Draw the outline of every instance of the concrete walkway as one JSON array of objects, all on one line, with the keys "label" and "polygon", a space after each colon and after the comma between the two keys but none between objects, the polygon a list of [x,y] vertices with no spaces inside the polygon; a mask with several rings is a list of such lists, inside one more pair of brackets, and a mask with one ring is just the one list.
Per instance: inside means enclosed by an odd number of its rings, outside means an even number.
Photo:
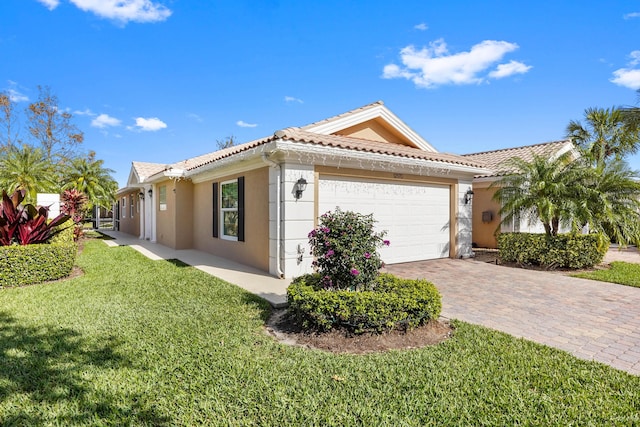
[{"label": "concrete walkway", "polygon": [[115,240],[103,240],[108,246],[129,246],[153,260],[177,259],[204,272],[236,285],[267,300],[275,308],[286,307],[286,290],[291,281],[286,279],[279,279],[260,270],[200,251],[191,249],[185,250],[175,250],[162,245],[139,239],[125,233],[108,230],[99,231]]},{"label": "concrete walkway", "polygon": [[[386,271],[402,277],[413,278],[424,278],[436,284],[443,297],[443,316],[481,325],[564,350],[582,359],[599,361],[636,375],[640,375],[640,288],[569,277],[561,274],[512,268],[470,260],[441,259],[430,261],[391,265],[386,267]],[[639,254],[626,252],[626,260],[640,262]],[[617,260],[616,253],[612,251],[606,260]]]}]

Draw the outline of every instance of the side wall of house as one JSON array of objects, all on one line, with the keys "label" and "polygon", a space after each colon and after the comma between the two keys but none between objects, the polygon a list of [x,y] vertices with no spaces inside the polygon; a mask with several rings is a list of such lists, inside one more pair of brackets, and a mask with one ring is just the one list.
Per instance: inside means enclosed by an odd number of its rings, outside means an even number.
[{"label": "side wall of house", "polygon": [[118,196],[120,212],[119,231],[138,237],[140,233],[140,215],[141,209],[140,200],[138,196],[139,191],[138,190],[120,194]]},{"label": "side wall of house", "polygon": [[175,241],[175,249],[188,249],[193,247],[194,213],[194,184],[189,180],[180,180],[174,182],[174,186],[171,191],[172,196],[175,203],[175,232],[176,230]]},{"label": "side wall of house", "polygon": [[176,197],[172,190],[174,187],[174,182],[168,179],[155,185],[155,189],[152,196],[154,208],[156,212],[156,242],[174,249],[176,248],[176,230],[175,226],[176,210]]},{"label": "side wall of house", "polygon": [[[261,168],[226,176],[193,185],[192,200],[193,212],[192,243],[194,248],[266,271],[269,269],[269,175],[268,167]],[[219,237],[213,237],[213,182],[220,183],[238,178],[244,176],[245,184],[245,191],[244,195],[245,205],[245,242],[225,240]]]},{"label": "side wall of house", "polygon": [[473,189],[474,193],[472,204],[473,204],[473,222],[472,227],[473,233],[472,242],[476,247],[485,248],[497,248],[496,231],[499,226],[501,218],[499,213],[500,209],[500,204],[492,199],[495,192],[493,188],[488,188],[488,183],[483,184],[475,184]]}]

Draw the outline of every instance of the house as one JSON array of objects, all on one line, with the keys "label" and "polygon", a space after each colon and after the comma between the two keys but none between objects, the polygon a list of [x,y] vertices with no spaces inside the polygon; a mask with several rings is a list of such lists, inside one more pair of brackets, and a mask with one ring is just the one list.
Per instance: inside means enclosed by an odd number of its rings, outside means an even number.
[{"label": "house", "polygon": [[378,230],[387,230],[391,245],[380,249],[382,258],[387,264],[447,257],[471,256],[471,208],[465,201],[474,177],[489,173],[480,162],[456,155],[441,153],[403,122],[380,101],[309,125],[282,129],[267,137],[168,165],[133,162],[127,185],[117,192],[120,230],[175,249],[193,248],[240,262],[279,277],[294,277],[312,271],[308,234],[314,227],[320,214],[337,208],[375,215]]},{"label": "house", "polygon": [[556,158],[567,152],[575,150],[573,143],[569,139],[532,145],[462,155],[467,159],[485,164],[491,173],[478,175],[473,178],[472,239],[474,247],[491,248],[497,248],[497,241],[496,236],[498,232],[518,232],[545,233],[543,225],[539,222],[532,224],[525,218],[501,225],[500,208],[500,203],[492,199],[497,188],[489,188],[504,175],[505,167],[504,163],[511,158],[520,158],[526,161],[532,161],[535,155]]}]

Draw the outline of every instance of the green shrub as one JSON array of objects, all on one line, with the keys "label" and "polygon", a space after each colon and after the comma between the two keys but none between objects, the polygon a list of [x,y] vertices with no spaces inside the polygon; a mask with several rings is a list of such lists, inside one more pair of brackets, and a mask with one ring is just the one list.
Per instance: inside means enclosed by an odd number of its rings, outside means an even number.
[{"label": "green shrub", "polygon": [[[43,244],[0,246],[0,287],[6,287],[21,286],[53,280],[68,276],[73,268],[77,252],[77,245],[73,241]],[[72,237],[74,228],[69,228]]]},{"label": "green shrub", "polygon": [[370,289],[383,263],[376,249],[384,245],[389,245],[389,241],[382,239],[387,232],[375,232],[373,215],[365,215],[354,212],[337,209],[333,212],[328,212],[320,216],[320,224],[308,234],[311,250],[311,254],[315,256],[313,264],[322,277],[324,288],[330,288],[356,290],[365,290]]},{"label": "green shrub", "polygon": [[72,219],[68,219],[67,221],[61,224],[54,230],[56,234],[51,238],[50,243],[72,243],[76,240],[74,228],[75,224]]},{"label": "green shrub", "polygon": [[549,269],[560,268],[576,269],[590,267],[602,262],[609,245],[607,240],[602,234],[563,234],[555,236],[550,236],[543,234],[521,233],[501,233],[498,237],[499,257],[502,262],[515,262],[522,265],[538,265]]},{"label": "green shrub", "polygon": [[305,328],[326,331],[334,328],[346,330],[353,333],[378,332],[394,329],[406,330],[423,324],[429,320],[438,318],[442,307],[440,294],[433,284],[424,280],[401,279],[389,274],[381,274],[376,277],[374,290],[356,291],[329,289],[324,289],[323,278],[320,274],[310,274],[295,279],[287,290],[290,314]]}]

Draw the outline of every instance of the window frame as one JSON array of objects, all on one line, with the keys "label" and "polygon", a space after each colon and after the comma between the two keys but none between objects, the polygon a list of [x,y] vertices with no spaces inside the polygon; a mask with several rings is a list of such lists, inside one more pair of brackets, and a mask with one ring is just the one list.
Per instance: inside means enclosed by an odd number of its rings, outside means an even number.
[{"label": "window frame", "polygon": [[[220,183],[220,196],[219,204],[220,214],[220,238],[226,240],[234,241],[238,241],[239,215],[239,191],[238,178],[221,182]],[[236,184],[235,207],[224,207],[223,199],[224,195],[224,191],[225,185],[229,185]],[[225,233],[225,213],[231,213],[236,212],[236,235],[229,235]]]},{"label": "window frame", "polygon": [[132,219],[135,215],[134,198],[133,194],[131,194],[130,197],[130,208],[129,206],[130,212],[130,216]]},{"label": "window frame", "polygon": [[121,208],[122,212],[122,219],[127,218],[126,203],[126,197],[122,197],[122,204]]},{"label": "window frame", "polygon": [[[213,203],[212,210],[212,237],[222,239],[229,241],[245,242],[245,176],[240,176],[232,180],[227,180],[220,182],[212,182],[212,189]],[[237,182],[237,236],[231,236],[223,234],[224,228],[224,214],[221,208],[222,204],[222,185],[235,182]],[[225,208],[227,211],[232,208]]]},{"label": "window frame", "polygon": [[159,206],[158,206],[160,211],[166,211],[167,209],[167,187],[166,185],[162,185],[158,187],[158,202]]}]

